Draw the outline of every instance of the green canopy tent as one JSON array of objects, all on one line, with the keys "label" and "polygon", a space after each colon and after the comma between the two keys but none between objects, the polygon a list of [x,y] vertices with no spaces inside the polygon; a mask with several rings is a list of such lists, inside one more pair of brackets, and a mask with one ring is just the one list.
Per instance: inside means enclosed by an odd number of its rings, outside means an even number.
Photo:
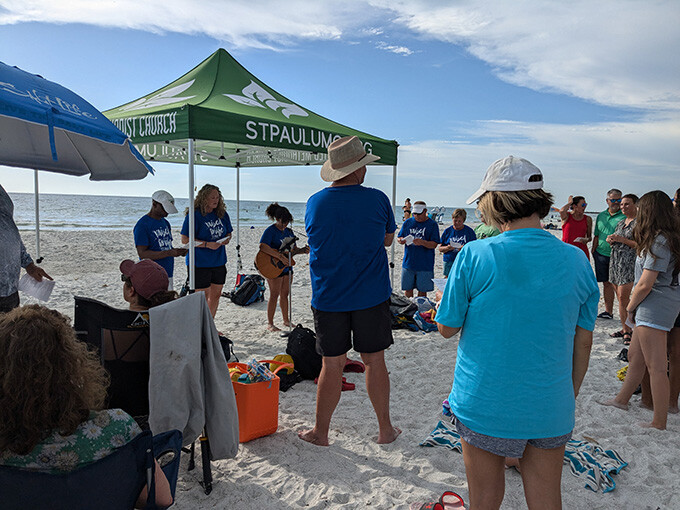
[{"label": "green canopy tent", "polygon": [[[381,157],[375,164],[393,166],[392,202],[396,201],[396,188],[397,142],[376,137],[329,120],[296,104],[263,83],[245,69],[225,49],[219,49],[193,69],[168,85],[141,98],[104,112],[115,125],[130,137],[146,160],[189,164],[190,211],[194,209],[194,165],[236,167],[236,184],[237,211],[236,232],[237,252],[239,248],[240,167],[319,165],[326,161],[328,144],[343,136],[356,135],[361,139],[367,151]],[[190,288],[194,289],[194,249],[190,248]],[[189,214],[190,247],[194,241],[194,216]],[[395,259],[393,246],[391,258]]]}]

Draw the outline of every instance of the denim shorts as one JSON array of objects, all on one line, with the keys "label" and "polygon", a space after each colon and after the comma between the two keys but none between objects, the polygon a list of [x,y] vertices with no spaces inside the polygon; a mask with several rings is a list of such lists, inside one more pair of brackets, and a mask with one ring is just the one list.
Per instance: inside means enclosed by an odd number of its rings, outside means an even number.
[{"label": "denim shorts", "polygon": [[434,290],[434,283],[432,280],[434,277],[434,271],[415,271],[402,267],[401,283],[401,287],[404,291],[416,289],[420,292],[430,292]]},{"label": "denim shorts", "polygon": [[555,437],[535,439],[516,439],[498,438],[477,433],[471,430],[464,425],[454,416],[451,421],[456,427],[458,433],[464,441],[473,446],[499,456],[517,458],[521,458],[527,445],[542,449],[552,449],[564,446],[573,437],[571,432],[565,435]]}]

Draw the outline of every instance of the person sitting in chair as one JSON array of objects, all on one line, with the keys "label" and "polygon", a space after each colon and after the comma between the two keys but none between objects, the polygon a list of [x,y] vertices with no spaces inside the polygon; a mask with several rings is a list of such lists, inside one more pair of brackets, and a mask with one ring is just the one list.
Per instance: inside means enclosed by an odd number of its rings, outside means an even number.
[{"label": "person sitting in chair", "polygon": [[[107,375],[94,352],[88,350],[86,344],[77,340],[68,318],[58,312],[39,305],[29,305],[12,310],[0,318],[0,407],[4,416],[0,423],[0,465],[52,473],[69,472],[107,456],[136,437],[141,431],[134,419],[120,409],[103,409],[108,381]],[[169,484],[157,462],[155,472],[156,505],[169,506],[173,501]],[[146,504],[147,489],[144,488],[137,502],[137,508]]]},{"label": "person sitting in chair", "polygon": [[164,268],[154,261],[146,259],[135,262],[128,259],[120,263],[121,278],[124,283],[123,290],[123,298],[128,304],[131,311],[145,311],[152,307],[160,305],[178,298],[177,292],[168,290],[169,278]]}]

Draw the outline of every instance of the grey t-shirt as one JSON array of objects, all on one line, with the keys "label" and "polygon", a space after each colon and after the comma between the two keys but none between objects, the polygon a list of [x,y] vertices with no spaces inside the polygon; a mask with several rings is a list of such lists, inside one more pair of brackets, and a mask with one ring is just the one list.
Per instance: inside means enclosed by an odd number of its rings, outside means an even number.
[{"label": "grey t-shirt", "polygon": [[678,280],[678,275],[675,271],[675,258],[667,245],[667,240],[663,235],[659,235],[655,240],[652,246],[651,251],[637,257],[635,267],[635,284],[641,277],[644,269],[658,272],[656,280],[651,291],[638,307],[635,318],[637,323],[646,323],[643,325],[656,326],[670,330],[680,311],[680,288]]},{"label": "grey t-shirt", "polygon": [[13,219],[13,211],[14,207],[10,198],[2,186],[0,184],[0,297],[5,297],[14,294],[17,290],[21,267],[25,267],[34,261],[26,251],[25,247],[21,239],[18,229]]}]

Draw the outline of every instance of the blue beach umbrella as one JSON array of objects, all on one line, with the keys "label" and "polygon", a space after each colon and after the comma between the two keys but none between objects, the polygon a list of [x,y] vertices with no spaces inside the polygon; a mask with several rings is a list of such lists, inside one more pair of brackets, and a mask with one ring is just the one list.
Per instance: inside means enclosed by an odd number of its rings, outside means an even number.
[{"label": "blue beach umbrella", "polygon": [[40,257],[38,216],[38,169],[77,176],[89,175],[90,180],[102,181],[111,180],[139,180],[154,172],[125,134],[117,128],[99,111],[81,97],[63,86],[17,68],[0,62],[0,164],[15,167],[31,168],[35,170],[36,214],[36,256]]}]

